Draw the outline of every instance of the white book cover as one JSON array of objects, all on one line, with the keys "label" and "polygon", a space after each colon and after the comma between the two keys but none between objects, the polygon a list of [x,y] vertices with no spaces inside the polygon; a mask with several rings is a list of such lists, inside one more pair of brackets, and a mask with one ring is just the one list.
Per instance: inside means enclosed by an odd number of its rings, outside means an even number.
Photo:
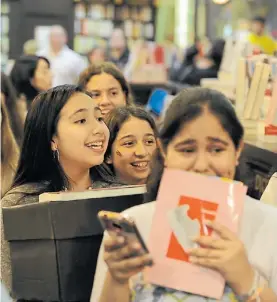
[{"label": "white book cover", "polygon": [[264,65],[260,81],[258,89],[256,96],[255,102],[252,110],[251,117],[251,118],[255,120],[259,120],[261,111],[264,103],[265,95],[265,91],[266,91],[270,75],[271,70],[271,66],[268,64],[264,64]]},{"label": "white book cover", "polygon": [[245,106],[244,113],[244,118],[247,119],[251,119],[252,109],[253,111],[254,103],[255,103],[258,90],[259,87],[262,74],[262,72],[264,65],[263,63],[258,62],[256,65],[253,77],[251,83],[247,99]]},{"label": "white book cover", "polygon": [[236,82],[236,101],[235,105],[238,116],[242,116],[245,104],[245,101],[247,93],[247,82],[246,65],[246,61],[244,58],[240,58],[238,64]]},{"label": "white book cover", "polygon": [[74,192],[70,191],[60,192],[56,192],[44,193],[39,196],[39,202],[60,201],[80,200],[87,199],[92,199],[109,197],[113,197],[131,195],[137,195],[146,193],[146,185],[138,186],[125,186],[112,188],[108,188],[92,190],[88,190],[81,192]]}]

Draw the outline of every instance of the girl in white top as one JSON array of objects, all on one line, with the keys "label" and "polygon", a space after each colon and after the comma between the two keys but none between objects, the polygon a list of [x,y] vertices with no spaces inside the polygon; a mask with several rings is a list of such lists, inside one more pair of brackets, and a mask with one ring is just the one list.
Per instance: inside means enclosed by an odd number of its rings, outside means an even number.
[{"label": "girl in white top", "polygon": [[[230,102],[220,93],[212,90],[201,88],[193,88],[183,91],[177,96],[168,109],[160,136],[159,150],[153,162],[154,166],[152,173],[149,178],[148,187],[149,200],[155,200],[157,193],[163,168],[176,168],[208,175],[213,175],[233,179],[237,179],[236,170],[243,145],[243,129]],[[277,209],[246,196],[238,237],[222,225],[212,224],[213,229],[218,233],[219,239],[202,236],[195,241],[206,248],[195,248],[190,251],[190,261],[198,265],[216,270],[222,274],[226,281],[226,286],[223,296],[219,301],[258,301],[277,302]],[[131,246],[124,242],[124,238],[119,237],[115,240],[106,235],[101,248],[90,302],[107,302],[152,301],[161,302],[180,301],[215,301],[208,298],[144,283],[140,276],[145,266],[152,264],[151,255],[131,257],[134,250],[139,250],[140,246]],[[150,231],[152,219],[155,209],[155,201],[127,210],[128,215],[134,218],[141,233],[147,243]]]}]

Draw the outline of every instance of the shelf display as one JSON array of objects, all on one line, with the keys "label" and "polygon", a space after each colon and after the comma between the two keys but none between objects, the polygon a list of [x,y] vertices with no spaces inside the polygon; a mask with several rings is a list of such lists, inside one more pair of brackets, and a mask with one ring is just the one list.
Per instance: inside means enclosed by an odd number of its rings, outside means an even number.
[{"label": "shelf display", "polygon": [[9,9],[10,11],[9,3],[6,1],[2,1],[1,4],[1,70],[5,70],[8,62],[9,56]]},{"label": "shelf display", "polygon": [[75,18],[74,23],[74,50],[82,55],[86,55],[95,46],[106,47],[114,27],[121,27],[124,31],[130,47],[137,40],[153,41],[155,37],[155,25],[156,1],[152,0],[89,0],[91,1],[83,0],[74,1],[74,14]]}]

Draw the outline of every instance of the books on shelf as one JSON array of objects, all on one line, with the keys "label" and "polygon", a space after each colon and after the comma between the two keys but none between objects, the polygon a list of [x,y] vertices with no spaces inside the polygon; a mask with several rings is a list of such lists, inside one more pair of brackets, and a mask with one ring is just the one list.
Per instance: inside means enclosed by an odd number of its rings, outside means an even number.
[{"label": "books on shelf", "polygon": [[237,233],[247,189],[242,183],[235,181],[223,179],[216,177],[211,177],[179,170],[174,170],[166,169],[162,177],[159,191],[148,244],[150,252],[154,261],[154,266],[145,271],[145,278],[147,282],[173,289],[220,300],[224,290],[225,282],[221,274],[215,271],[190,263],[187,250],[196,246],[192,239],[199,235],[216,236],[206,224],[207,221],[215,221],[227,227],[235,233]]}]

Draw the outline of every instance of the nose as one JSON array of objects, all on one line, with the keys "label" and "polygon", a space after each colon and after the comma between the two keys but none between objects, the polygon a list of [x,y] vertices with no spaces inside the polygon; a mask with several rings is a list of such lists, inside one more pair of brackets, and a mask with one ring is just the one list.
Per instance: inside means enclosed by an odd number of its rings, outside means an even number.
[{"label": "nose", "polygon": [[201,152],[196,156],[192,171],[193,170],[195,173],[207,174],[209,170],[209,161],[207,155],[206,156],[205,152]]},{"label": "nose", "polygon": [[101,110],[101,107],[104,107],[110,104],[111,103],[108,96],[106,92],[105,91],[102,95],[101,100],[100,98],[99,106]]},{"label": "nose", "polygon": [[143,143],[142,141],[141,143],[139,143],[136,145],[135,154],[137,157],[145,157],[147,154],[148,153],[146,147]]}]

